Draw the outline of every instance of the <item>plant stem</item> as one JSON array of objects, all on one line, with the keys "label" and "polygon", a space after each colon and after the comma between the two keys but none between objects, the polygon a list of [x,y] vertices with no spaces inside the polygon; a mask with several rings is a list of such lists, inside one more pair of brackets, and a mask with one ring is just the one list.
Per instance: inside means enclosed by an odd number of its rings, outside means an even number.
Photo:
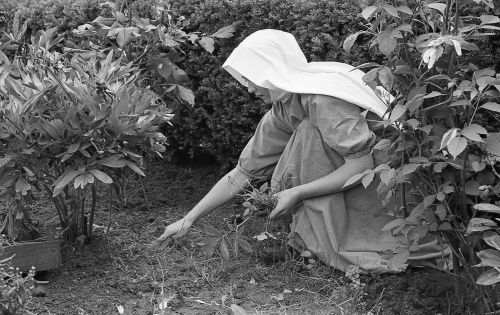
[{"label": "plant stem", "polygon": [[92,202],[89,216],[88,229],[87,236],[90,241],[92,239],[93,225],[94,217],[96,206],[97,200],[96,183],[93,183],[91,187],[92,195]]},{"label": "plant stem", "polygon": [[83,198],[82,196],[79,208],[81,216],[80,221],[80,229],[79,233],[80,233],[83,235],[88,236],[86,235],[85,224],[85,201],[86,193],[84,192],[82,192]]},{"label": "plant stem", "polygon": [[113,188],[114,187],[110,186],[110,199],[109,212],[108,223],[107,227],[106,234],[108,234],[110,229],[112,216],[112,212],[113,198]]},{"label": "plant stem", "polygon": [[148,211],[149,212],[151,211],[150,206],[146,192],[144,183],[141,176],[137,174],[138,177],[141,184],[141,186],[145,201]]}]

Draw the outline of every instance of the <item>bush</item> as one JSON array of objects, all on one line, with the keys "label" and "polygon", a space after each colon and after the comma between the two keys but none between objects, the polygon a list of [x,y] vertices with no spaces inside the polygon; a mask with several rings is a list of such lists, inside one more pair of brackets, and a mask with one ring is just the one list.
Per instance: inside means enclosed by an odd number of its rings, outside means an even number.
[{"label": "bush", "polygon": [[[370,87],[382,86],[394,96],[394,100],[390,103],[385,127],[392,126],[395,132],[381,140],[373,149],[387,153],[391,161],[354,176],[348,182],[361,179],[365,187],[378,176],[381,181],[377,188],[382,200],[399,199],[402,205],[393,221],[386,224],[382,229],[407,240],[408,247],[399,247],[394,260],[403,265],[412,252],[421,250],[420,243],[430,235],[448,244],[453,254],[453,271],[471,284],[476,284],[483,295],[477,313],[495,313],[498,308],[498,294],[495,284],[500,283],[500,231],[498,223],[500,210],[500,73],[495,68],[499,60],[495,39],[500,30],[500,18],[491,14],[498,9],[494,4],[474,1],[416,2],[408,6],[405,0],[378,3],[363,10],[362,14],[368,23],[365,31],[353,33],[346,39],[344,47],[348,51],[361,33],[371,37],[370,46],[375,47],[387,57],[382,63],[370,63],[364,67],[368,70],[363,79]],[[457,294],[461,289],[457,276],[455,286]],[[436,266],[442,268],[447,266],[443,261]]]},{"label": "bush", "polygon": [[359,15],[360,9],[355,2],[344,0],[335,2],[326,0],[310,1],[283,0],[234,2],[220,0],[214,1],[182,0],[176,3],[176,12],[186,17],[185,26],[188,31],[198,30],[207,33],[213,32],[223,26],[239,21],[235,36],[227,40],[221,40],[217,43],[214,53],[210,54],[202,49],[193,49],[177,61],[189,74],[196,97],[196,104],[195,108],[177,107],[173,121],[174,127],[165,131],[170,143],[170,149],[174,152],[188,152],[194,156],[199,149],[210,151],[225,166],[233,165],[243,147],[252,135],[256,125],[267,109],[265,105],[251,97],[231,76],[220,67],[232,51],[243,39],[256,30],[268,28],[278,29],[292,33],[297,39],[307,58],[311,61],[337,61],[358,65],[369,59],[367,48],[359,48],[352,54],[345,53],[342,49],[343,39],[349,34],[358,30],[361,24]]},{"label": "bush", "polygon": [[43,30],[57,26],[60,32],[73,29],[79,25],[96,18],[100,11],[100,0],[26,0],[22,1],[14,0],[1,0],[1,1],[7,20],[5,25],[11,25],[15,14],[18,14],[20,21],[28,23],[28,31],[32,34],[39,30]]}]

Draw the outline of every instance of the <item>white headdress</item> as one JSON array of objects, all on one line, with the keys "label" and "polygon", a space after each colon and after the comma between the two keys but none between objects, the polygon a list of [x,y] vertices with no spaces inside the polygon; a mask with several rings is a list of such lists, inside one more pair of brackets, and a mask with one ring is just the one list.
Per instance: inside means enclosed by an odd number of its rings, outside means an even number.
[{"label": "white headdress", "polygon": [[382,117],[386,114],[387,106],[370,87],[365,84],[362,79],[364,73],[347,64],[335,62],[308,62],[293,35],[279,30],[267,29],[255,32],[246,38],[235,48],[222,67],[226,70],[243,85],[248,86],[245,78],[257,85],[279,93],[287,92],[303,94],[317,94],[333,96],[347,101],[369,110]]}]

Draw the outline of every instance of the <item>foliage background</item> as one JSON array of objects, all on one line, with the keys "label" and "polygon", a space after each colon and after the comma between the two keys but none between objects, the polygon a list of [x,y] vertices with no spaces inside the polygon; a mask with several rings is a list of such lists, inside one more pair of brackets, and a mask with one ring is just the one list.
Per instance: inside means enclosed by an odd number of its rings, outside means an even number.
[{"label": "foliage background", "polygon": [[278,29],[293,33],[309,61],[339,61],[357,65],[369,60],[368,50],[364,47],[356,47],[350,55],[342,49],[343,38],[359,29],[361,25],[360,8],[356,2],[343,0],[339,1],[330,1],[326,0],[314,1],[275,0],[267,1],[214,1],[182,0],[175,3],[178,13],[186,17],[186,30],[199,30],[209,33],[225,25],[236,22],[240,23],[233,38],[219,41],[212,55],[203,49],[191,50],[178,61],[186,70],[191,80],[191,85],[195,92],[197,105],[193,108],[177,107],[173,121],[174,127],[165,131],[174,151],[196,156],[200,149],[213,155],[226,167],[234,164],[240,152],[252,134],[256,125],[267,109],[265,105],[251,97],[244,89],[223,70],[221,66],[230,53],[246,36],[259,29],[270,28]]}]

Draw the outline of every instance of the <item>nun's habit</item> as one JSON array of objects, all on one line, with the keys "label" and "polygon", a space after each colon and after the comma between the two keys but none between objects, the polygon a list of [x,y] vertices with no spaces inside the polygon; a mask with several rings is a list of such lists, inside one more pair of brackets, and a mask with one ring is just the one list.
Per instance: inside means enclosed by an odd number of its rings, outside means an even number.
[{"label": "nun's habit", "polygon": [[[301,185],[325,176],[341,166],[347,160],[370,154],[375,141],[375,136],[365,121],[358,119],[364,108],[383,118],[388,107],[384,100],[362,81],[363,73],[346,64],[331,62],[308,62],[292,34],[276,30],[261,30],[250,35],[233,51],[222,67],[246,87],[246,79],[259,86],[270,89],[274,104],[261,120],[254,134],[242,152],[237,167],[242,172],[252,177],[270,177],[273,185],[285,179],[291,186]],[[359,266],[363,271],[380,272],[401,271],[389,262],[393,255],[410,246],[403,237],[395,237],[388,231],[382,233],[381,228],[393,219],[379,201],[373,185],[366,189],[360,185],[346,191],[304,200],[293,214],[291,229],[293,236],[289,244],[300,251],[309,250],[326,263],[342,271],[351,265]],[[440,246],[434,240],[420,246],[419,250],[411,252],[410,261],[436,259],[449,255],[448,249]]]}]

